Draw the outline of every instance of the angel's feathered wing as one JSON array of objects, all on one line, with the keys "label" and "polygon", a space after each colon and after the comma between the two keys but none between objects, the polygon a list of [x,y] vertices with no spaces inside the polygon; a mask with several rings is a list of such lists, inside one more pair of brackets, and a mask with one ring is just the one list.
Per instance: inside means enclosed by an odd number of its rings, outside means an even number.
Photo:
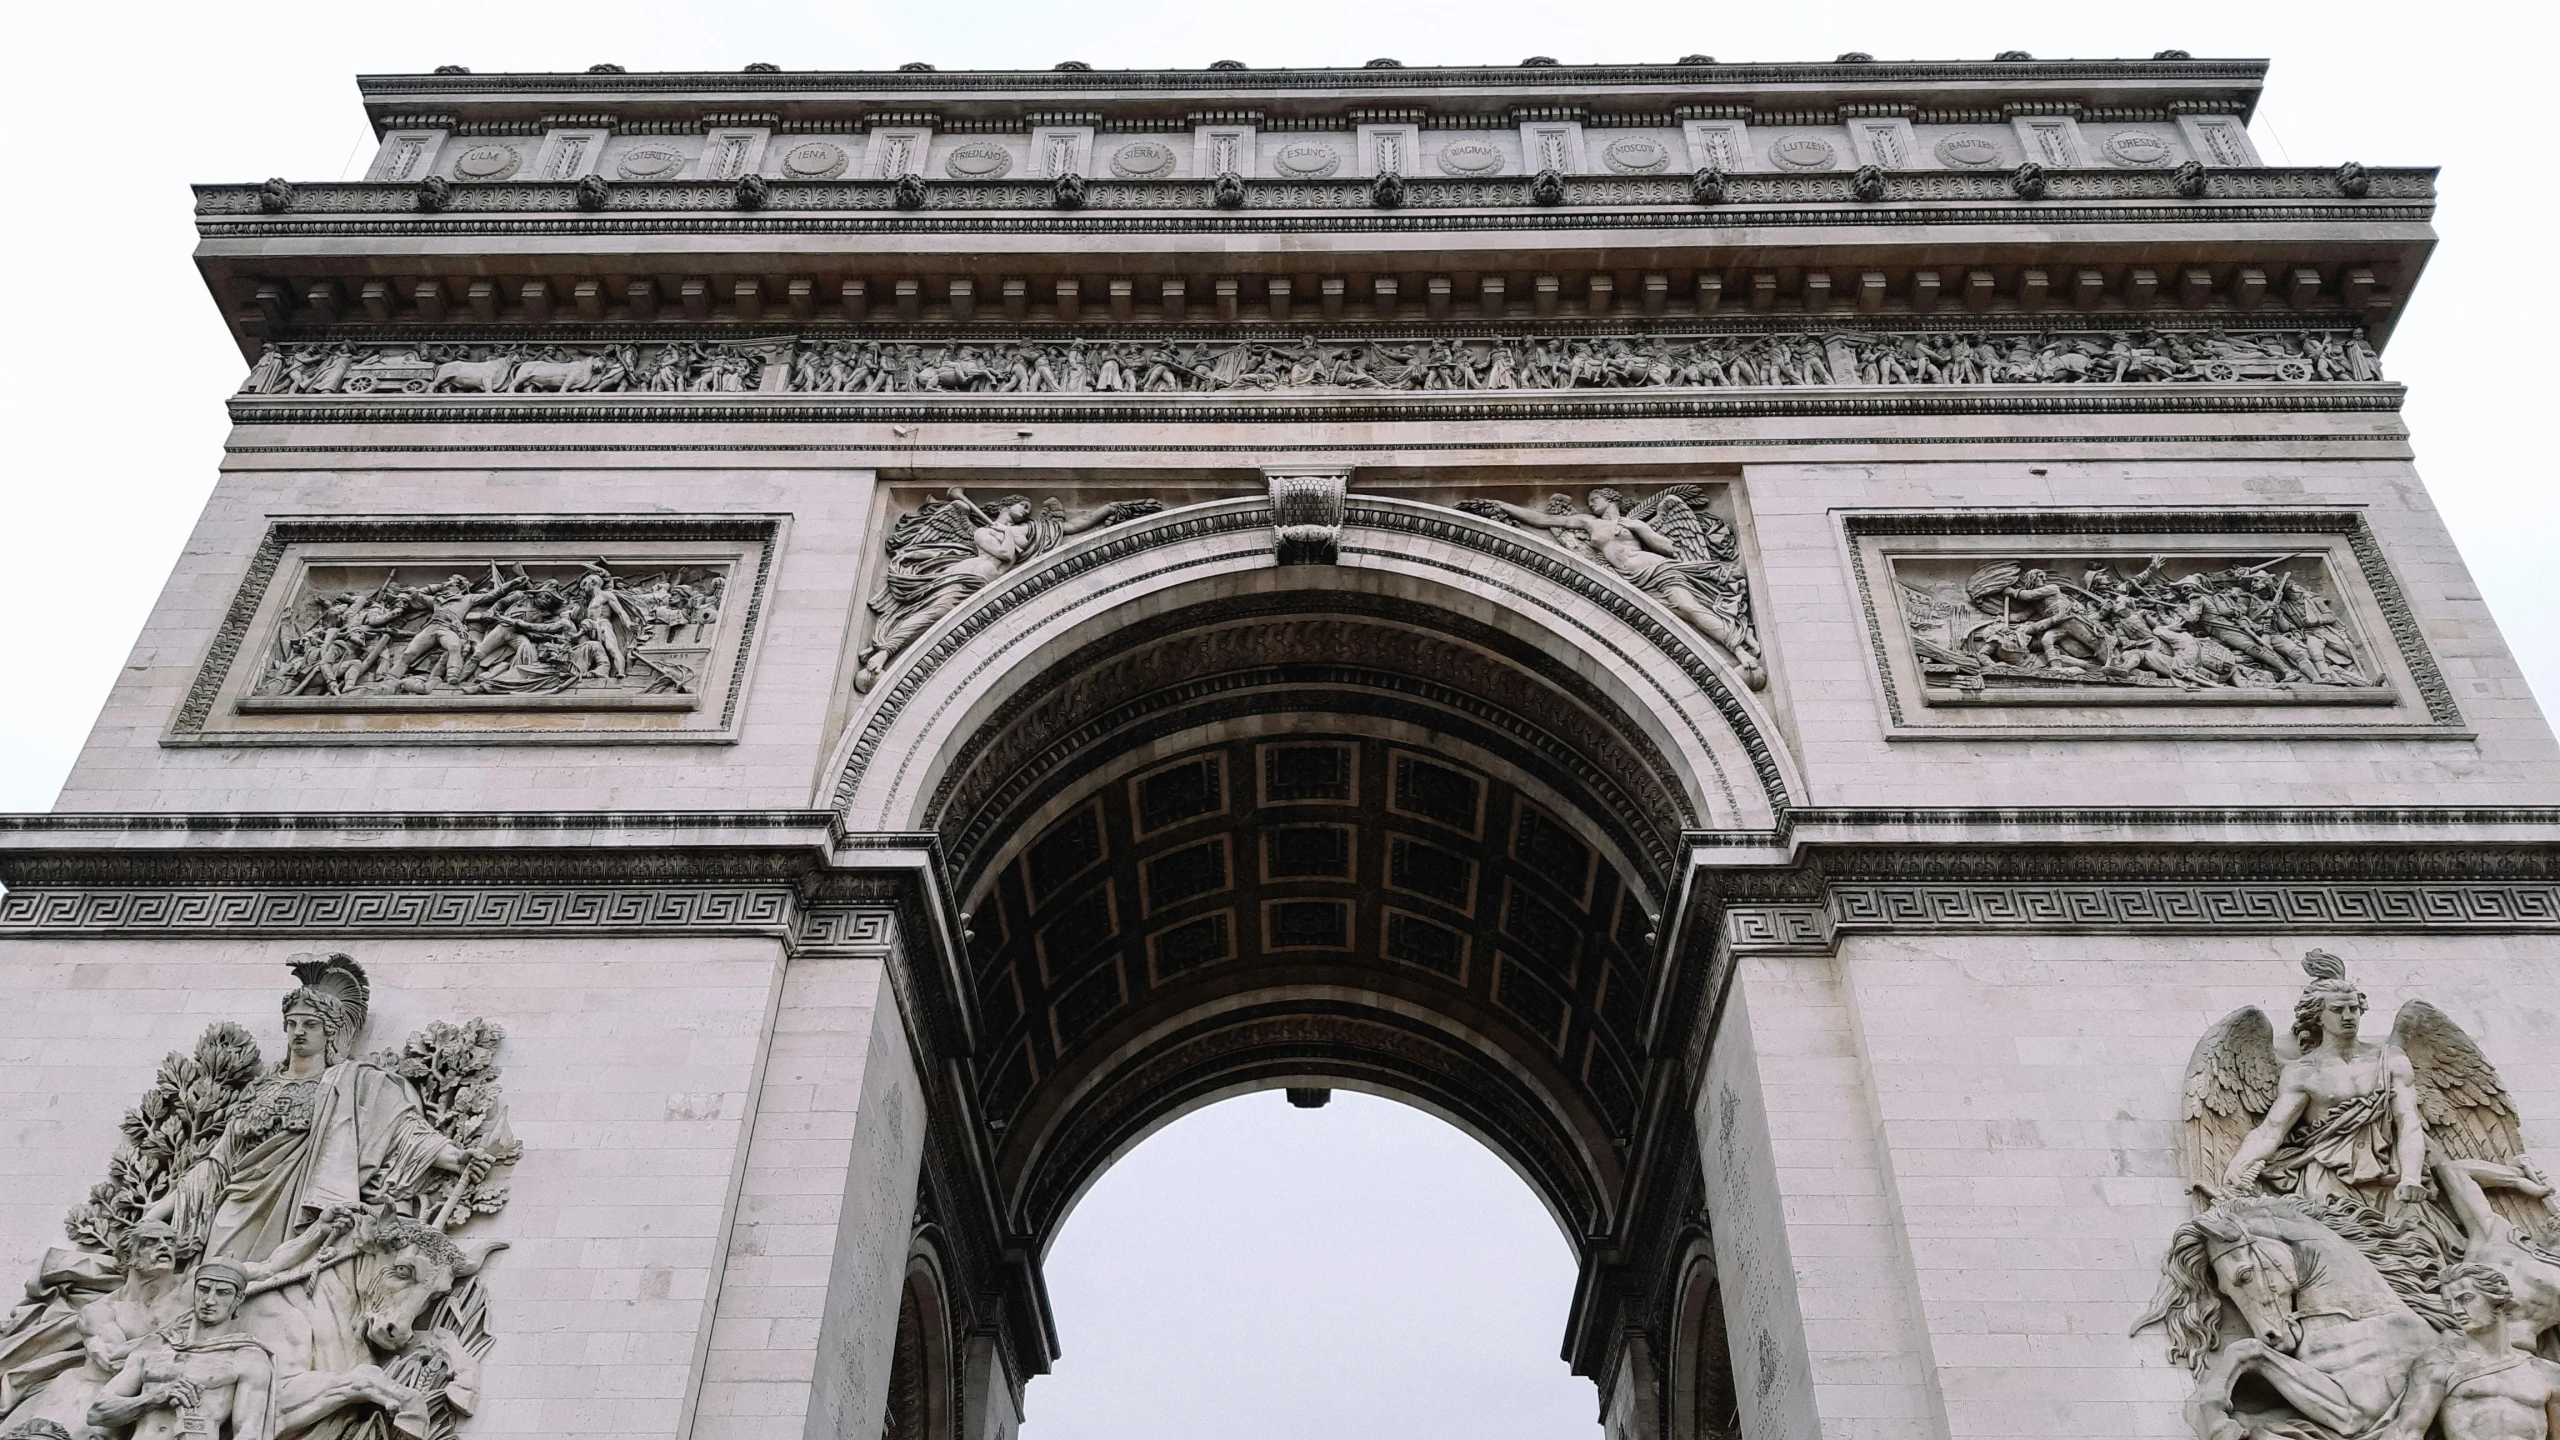
[{"label": "angel's feathered wing", "polygon": [[[2400,1007],[2390,1041],[2408,1057],[2417,1085],[2420,1112],[2426,1126],[2429,1164],[2446,1159],[2512,1163],[2525,1152],[2517,1112],[2489,1060],[2467,1033],[2440,1010],[2423,1000],[2411,1000]],[[2492,1206],[2530,1235],[2549,1219],[2538,1203],[2504,1187],[2485,1191]]]},{"label": "angel's feathered wing", "polygon": [[2445,1014],[2421,999],[2404,1003],[2395,1020],[2391,1041],[2408,1056],[2417,1081],[2420,1110],[2426,1123],[2430,1148],[2445,1158],[2509,1162],[2523,1151],[2517,1112],[2488,1060],[2471,1038]]},{"label": "angel's feathered wing", "polygon": [[1627,513],[1629,517],[1650,527],[1672,543],[1684,563],[1729,558],[1718,555],[1710,529],[1710,518],[1704,514],[1704,487],[1686,484],[1664,488]]},{"label": "angel's feathered wing", "polygon": [[977,517],[972,507],[955,501],[933,500],[893,524],[883,544],[890,558],[913,564],[931,565],[935,560],[972,558],[977,553],[976,539]]},{"label": "angel's feathered wing", "polygon": [[2263,1010],[2251,1005],[2234,1011],[2207,1031],[2191,1053],[2182,1088],[2181,1116],[2185,1132],[2184,1156],[2189,1186],[2207,1197],[2220,1193],[2231,1158],[2275,1101],[2280,1073],[2270,1022]]}]

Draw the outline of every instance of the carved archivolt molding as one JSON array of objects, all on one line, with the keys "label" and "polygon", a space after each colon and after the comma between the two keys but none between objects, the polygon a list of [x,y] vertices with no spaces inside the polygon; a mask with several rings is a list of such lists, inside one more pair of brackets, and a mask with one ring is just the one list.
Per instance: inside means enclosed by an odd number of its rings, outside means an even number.
[{"label": "carved archivolt molding", "polygon": [[1006,707],[961,746],[933,804],[956,864],[964,871],[1023,797],[1069,762],[1088,759],[1091,744],[1153,712],[1186,710],[1231,690],[1259,690],[1287,676],[1292,683],[1413,695],[1422,704],[1417,719],[1445,706],[1491,731],[1512,733],[1545,763],[1580,781],[1638,833],[1636,849],[1656,870],[1668,865],[1680,831],[1697,823],[1677,781],[1649,751],[1626,740],[1632,721],[1572,678],[1491,648],[1497,637],[1471,628],[1448,637],[1418,627],[1435,618],[1417,606],[1386,605],[1339,615],[1278,614],[1275,601],[1175,615],[1058,667],[1056,678]]},{"label": "carved archivolt molding", "polygon": [[508,1172],[523,1151],[509,1130],[495,1062],[503,1032],[484,1020],[431,1024],[396,1050],[360,1053],[371,995],[365,971],[350,956],[298,956],[291,967],[300,986],[283,999],[286,1053],[270,1067],[247,1031],[226,1021],[209,1027],[190,1054],[172,1053],[125,1126],[107,1177],[65,1220],[71,1248],[48,1251],[0,1342],[12,1365],[0,1392],[0,1433],[28,1436],[109,1433],[298,1436],[377,1434],[447,1438],[479,1405],[481,1361],[494,1346],[481,1270],[502,1241],[457,1238],[470,1221],[505,1208]]},{"label": "carved archivolt molding", "polygon": [[1615,1190],[1614,1157],[1605,1165],[1576,1145],[1571,1125],[1504,1071],[1466,1048],[1390,1016],[1319,1012],[1250,1014],[1229,1023],[1207,1025],[1168,1041],[1110,1075],[1074,1105],[1058,1129],[1042,1137],[1033,1171],[1021,1181],[1021,1212],[1038,1228],[1051,1226],[1085,1179],[1167,1108],[1199,1092],[1253,1078],[1254,1070],[1279,1064],[1368,1073],[1409,1088],[1465,1118],[1530,1170],[1551,1205],[1589,1227],[1605,1220],[1600,1208]]}]

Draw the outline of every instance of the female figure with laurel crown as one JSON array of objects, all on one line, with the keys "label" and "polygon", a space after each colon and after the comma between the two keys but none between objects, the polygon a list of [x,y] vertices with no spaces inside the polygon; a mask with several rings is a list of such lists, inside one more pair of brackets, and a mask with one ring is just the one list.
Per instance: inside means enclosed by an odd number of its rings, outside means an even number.
[{"label": "female figure with laurel crown", "polygon": [[286,1058],[241,1096],[218,1143],[147,1214],[203,1241],[206,1256],[261,1262],[322,1214],[338,1207],[374,1203],[411,1192],[433,1170],[462,1172],[466,1185],[489,1160],[445,1140],[425,1117],[409,1082],[353,1057],[368,1015],[369,986],[362,968],[350,956],[298,957],[290,966],[301,985],[283,999]]}]

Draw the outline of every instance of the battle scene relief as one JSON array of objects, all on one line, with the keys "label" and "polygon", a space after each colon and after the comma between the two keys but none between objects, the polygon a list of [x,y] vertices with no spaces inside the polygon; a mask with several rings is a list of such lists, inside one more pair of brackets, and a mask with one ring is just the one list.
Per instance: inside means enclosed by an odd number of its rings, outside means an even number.
[{"label": "battle scene relief", "polygon": [[501,1242],[457,1233],[507,1204],[506,1176],[523,1151],[508,1126],[495,1057],[504,1034],[486,1020],[432,1023],[396,1048],[363,1053],[372,992],[364,967],[346,954],[295,956],[281,1008],[285,1053],[270,1064],[246,1029],[225,1020],[209,1026],[191,1053],[170,1053],[136,1107],[127,1112],[107,1176],[65,1220],[69,1246],[48,1250],[0,1332],[0,1435],[13,1440],[450,1440],[479,1403],[481,1363],[492,1347],[482,1273]]},{"label": "battle scene relief", "polygon": [[1894,557],[1892,571],[1929,704],[2035,703],[2087,698],[2188,701],[2391,698],[2371,647],[2346,615],[2324,553],[2253,556],[2002,555],[1990,558]]},{"label": "battle scene relief", "polygon": [[383,708],[413,701],[506,703],[546,697],[583,708],[689,706],[700,689],[730,584],[727,564],[640,569],[595,559],[575,562],[485,561],[477,569],[407,575],[396,565],[316,564],[307,569],[269,641],[259,675],[240,707],[245,711]]}]

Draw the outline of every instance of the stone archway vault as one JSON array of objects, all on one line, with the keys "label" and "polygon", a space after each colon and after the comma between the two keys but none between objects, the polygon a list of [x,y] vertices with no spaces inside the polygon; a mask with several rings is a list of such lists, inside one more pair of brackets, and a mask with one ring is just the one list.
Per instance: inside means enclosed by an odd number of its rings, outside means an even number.
[{"label": "stone archway vault", "polygon": [[924,637],[853,720],[829,796],[848,832],[901,835],[935,853],[964,937],[946,972],[967,1020],[953,1065],[976,1179],[1015,1278],[1045,1333],[1037,1261],[1085,1186],[1149,1133],[1195,1107],[1251,1090],[1317,1084],[1385,1093],[1441,1116],[1485,1142],[1527,1180],[1578,1251],[1584,1276],[1565,1347],[1582,1374],[1606,1375],[1627,1317],[1664,1308],[1674,1281],[1628,1268],[1697,1169],[1685,1125],[1649,1123],[1661,1069],[1645,1033],[1664,981],[1659,942],[1698,830],[1772,831],[1795,789],[1757,703],[1732,673],[1640,594],[1513,532],[1437,506],[1353,496],[1333,564],[1276,565],[1267,501],[1215,501],[1112,528],[986,590]]}]

